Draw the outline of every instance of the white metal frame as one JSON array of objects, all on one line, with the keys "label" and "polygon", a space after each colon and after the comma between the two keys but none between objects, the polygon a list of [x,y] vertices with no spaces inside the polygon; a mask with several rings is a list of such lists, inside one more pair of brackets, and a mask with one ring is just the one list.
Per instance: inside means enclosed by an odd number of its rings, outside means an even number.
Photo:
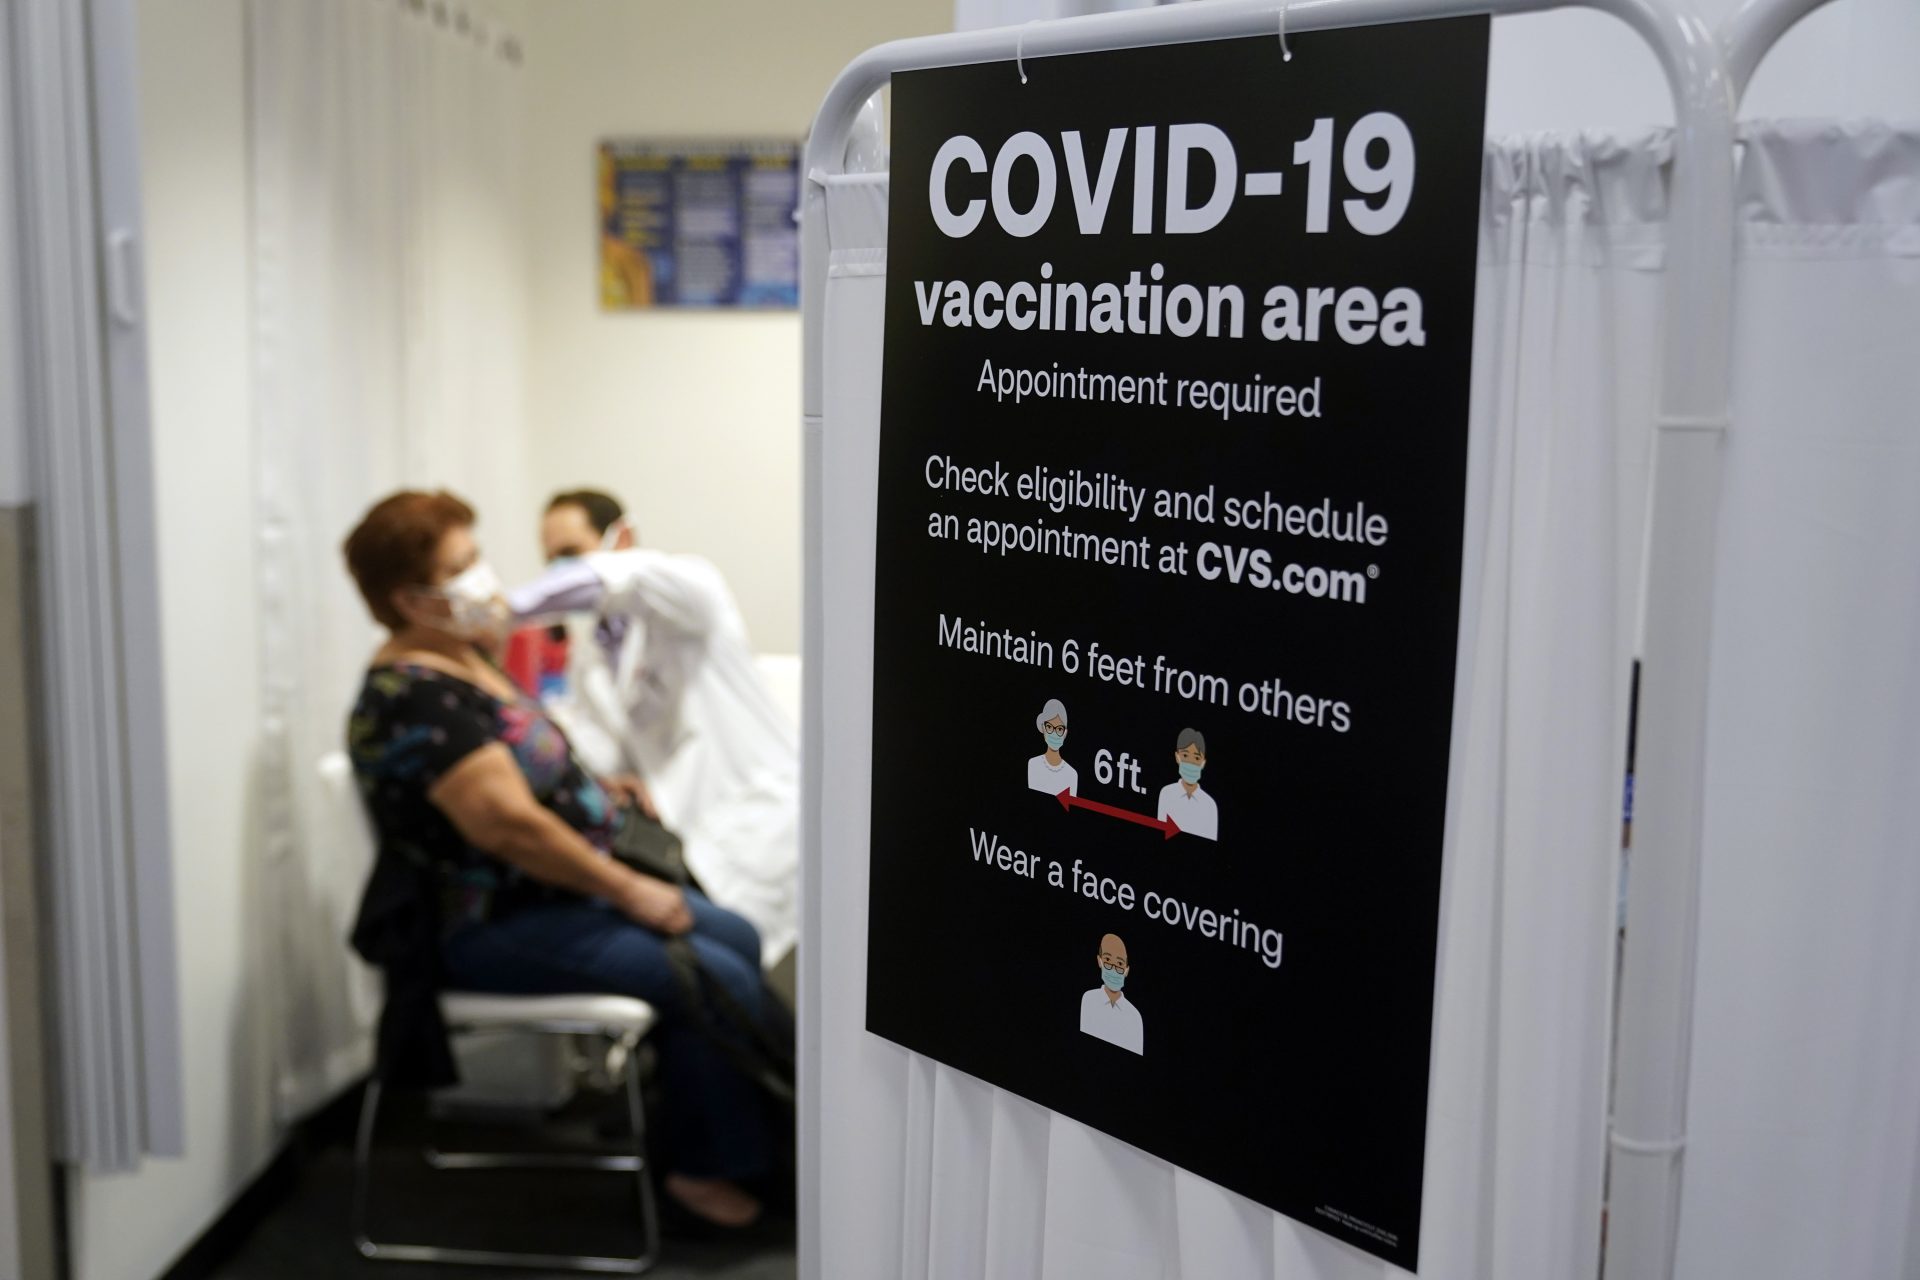
[{"label": "white metal frame", "polygon": [[[1636,867],[1665,867],[1664,897],[1648,901],[1656,878],[1637,874],[1631,919],[1637,947],[1626,957],[1622,995],[1650,1007],[1645,1045],[1621,1046],[1622,1082],[1642,1061],[1683,1063],[1692,984],[1660,984],[1690,965],[1697,891],[1712,563],[1723,437],[1729,421],[1735,93],[1720,43],[1697,17],[1662,0],[1310,0],[1293,5],[1225,0],[894,42],[868,51],[842,71],[817,114],[807,147],[802,217],[803,293],[803,447],[805,491],[803,937],[823,937],[823,907],[815,872],[822,854],[823,616],[823,313],[828,250],[823,178],[844,172],[847,138],[861,105],[897,71],[1175,43],[1317,30],[1482,13],[1498,16],[1583,6],[1609,13],[1631,26],[1656,53],[1673,96],[1677,123],[1669,214],[1664,303],[1665,347],[1653,459],[1636,813]],[[1627,1217],[1657,1224],[1632,1236],[1631,1260],[1609,1249],[1609,1274],[1641,1280],[1669,1274],[1678,1148],[1628,1129],[1614,1135],[1614,1151],[1645,1166],[1645,1177],[1615,1165],[1613,1224],[1619,1239],[1621,1175],[1632,1192]],[[801,1275],[818,1278],[820,1048],[813,1019],[826,998],[813,947],[801,947],[800,1097]],[[1671,1080],[1652,1090],[1635,1118],[1659,1119]],[[1671,1134],[1675,1127],[1651,1124],[1646,1133]]]},{"label": "white metal frame", "polygon": [[[1723,215],[1725,244],[1714,251],[1727,276],[1715,282],[1718,320],[1711,362],[1689,386],[1689,404],[1722,406],[1711,420],[1662,422],[1674,433],[1673,449],[1656,460],[1655,518],[1650,542],[1647,627],[1640,698],[1641,749],[1636,776],[1635,846],[1622,955],[1605,1280],[1663,1280],[1673,1274],[1678,1244],[1697,960],[1701,824],[1712,557],[1720,469],[1719,442],[1731,419],[1732,249],[1737,216],[1730,189]],[[1749,0],[1716,32],[1726,76],[1729,179],[1737,105],[1766,53],[1789,29],[1828,0]],[[1668,391],[1682,352],[1670,345]],[[1674,597],[1689,590],[1699,597],[1689,605]],[[1676,337],[1675,315],[1669,310],[1668,333]]]},{"label": "white metal frame", "polygon": [[1748,0],[1724,23],[1719,33],[1725,64],[1732,83],[1736,111],[1760,63],[1784,35],[1802,20],[1825,6],[1830,0]]}]

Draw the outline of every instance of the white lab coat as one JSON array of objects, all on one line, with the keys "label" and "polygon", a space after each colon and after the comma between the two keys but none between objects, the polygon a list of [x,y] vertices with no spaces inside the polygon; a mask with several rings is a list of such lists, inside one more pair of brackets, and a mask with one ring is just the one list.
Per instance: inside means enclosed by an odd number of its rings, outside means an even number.
[{"label": "white lab coat", "polygon": [[714,901],[746,917],[761,933],[764,964],[773,965],[796,944],[798,933],[799,776],[797,730],[759,677],[739,610],[718,569],[700,557],[638,549],[592,553],[585,560],[605,589],[600,616],[628,618],[627,631],[611,659],[596,633],[599,616],[575,615],[569,621],[568,692],[548,705],[590,767],[611,774],[630,766],[644,778],[665,823],[683,838],[688,866]]}]

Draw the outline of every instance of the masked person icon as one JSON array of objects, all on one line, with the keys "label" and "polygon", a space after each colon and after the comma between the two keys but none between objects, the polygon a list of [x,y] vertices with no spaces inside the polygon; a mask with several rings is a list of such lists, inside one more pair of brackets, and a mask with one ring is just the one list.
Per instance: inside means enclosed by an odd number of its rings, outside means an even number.
[{"label": "masked person icon", "polygon": [[1083,995],[1080,1014],[1080,1031],[1137,1054],[1143,1054],[1143,1021],[1138,1011],[1122,992],[1130,967],[1125,943],[1116,935],[1108,934],[1102,937],[1097,956],[1101,985]]},{"label": "masked person icon", "polygon": [[1067,790],[1077,796],[1077,771],[1062,758],[1060,751],[1067,734],[1067,712],[1059,699],[1049,699],[1036,717],[1036,727],[1042,735],[1045,745],[1043,753],[1032,758],[1028,764],[1028,786],[1053,797]]},{"label": "masked person icon", "polygon": [[1204,736],[1195,729],[1185,728],[1178,734],[1175,757],[1180,779],[1164,787],[1160,793],[1156,816],[1161,819],[1171,819],[1181,832],[1209,840],[1218,839],[1218,816],[1215,801],[1199,784],[1206,762],[1206,748]]}]

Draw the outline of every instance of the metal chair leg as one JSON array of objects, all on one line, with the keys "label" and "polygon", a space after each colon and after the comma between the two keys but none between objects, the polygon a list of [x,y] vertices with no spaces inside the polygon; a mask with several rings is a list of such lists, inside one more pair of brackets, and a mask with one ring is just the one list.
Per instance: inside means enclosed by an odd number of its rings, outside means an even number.
[{"label": "metal chair leg", "polygon": [[351,1229],[355,1247],[364,1257],[374,1257],[379,1246],[370,1239],[367,1229],[367,1221],[371,1176],[371,1149],[382,1093],[382,1081],[375,1074],[366,1084],[357,1128],[354,1157],[354,1180],[351,1214]]},{"label": "metal chair leg", "polygon": [[633,1157],[643,1234],[642,1271],[650,1269],[657,1263],[660,1250],[660,1226],[651,1172],[647,1165],[645,1149],[646,1137],[644,1108],[640,1080],[640,1057],[637,1044],[630,1047],[625,1066],[625,1077],[633,1144]]},{"label": "metal chair leg", "polygon": [[[657,1210],[644,1151],[644,1118],[636,1053],[628,1057],[626,1085],[635,1146],[632,1157],[546,1157],[550,1167],[582,1167],[635,1173],[640,1204],[644,1250],[637,1258],[554,1255],[393,1244],[373,1241],[368,1230],[373,1140],[382,1096],[382,1084],[377,1077],[368,1080],[355,1141],[351,1228],[356,1251],[370,1260],[516,1268],[641,1276],[656,1265],[661,1247]],[[474,1154],[439,1157],[438,1169],[476,1169],[540,1166],[523,1157]]]}]

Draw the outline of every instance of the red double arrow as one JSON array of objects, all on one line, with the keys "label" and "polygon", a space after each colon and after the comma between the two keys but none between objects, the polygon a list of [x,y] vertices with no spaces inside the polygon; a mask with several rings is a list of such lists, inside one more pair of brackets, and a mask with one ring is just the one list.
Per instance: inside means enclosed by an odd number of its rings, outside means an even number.
[{"label": "red double arrow", "polygon": [[1171,818],[1154,818],[1100,802],[1077,797],[1069,790],[1063,790],[1056,797],[1064,809],[1070,811],[1075,808],[1087,809],[1137,824],[1163,830],[1165,839],[1169,840],[1180,831]]}]

